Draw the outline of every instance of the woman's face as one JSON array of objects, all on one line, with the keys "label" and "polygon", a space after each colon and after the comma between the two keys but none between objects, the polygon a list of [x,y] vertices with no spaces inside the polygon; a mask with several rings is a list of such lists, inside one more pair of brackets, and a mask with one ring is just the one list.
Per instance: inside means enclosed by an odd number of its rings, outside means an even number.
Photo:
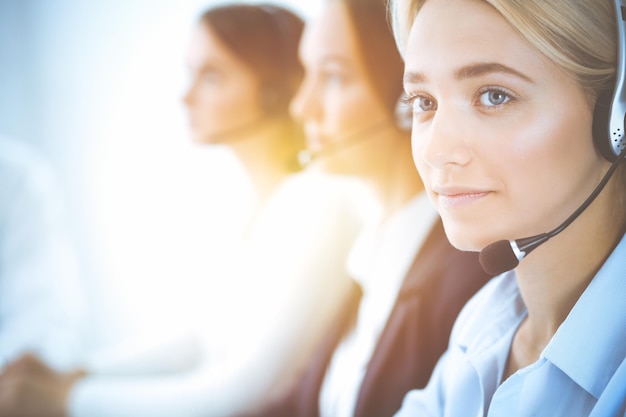
[{"label": "woman's face", "polygon": [[191,78],[191,82],[184,99],[194,140],[201,143],[224,143],[246,127],[260,119],[263,115],[259,90],[259,83],[253,72],[222,44],[215,34],[204,25],[198,25],[193,34],[189,46],[187,62]]},{"label": "woman's face", "polygon": [[607,167],[594,150],[591,136],[592,110],[582,90],[552,62],[521,38],[497,11],[484,2],[473,0],[428,0],[417,16],[409,36],[406,54],[405,88],[413,103],[414,116],[412,138],[414,159],[430,197],[441,214],[448,236],[454,245],[465,250],[479,250],[496,240],[522,238],[549,231],[566,219],[590,193]]},{"label": "woman's face", "polygon": [[354,150],[363,151],[363,146],[374,129],[390,121],[390,116],[376,96],[359,53],[357,40],[345,5],[337,1],[328,1],[320,16],[306,26],[300,46],[300,57],[305,69],[305,77],[291,105],[292,114],[303,122],[307,139],[307,145],[310,150],[325,155],[319,159],[327,170],[342,172],[349,171],[347,167],[354,163],[355,155]]}]

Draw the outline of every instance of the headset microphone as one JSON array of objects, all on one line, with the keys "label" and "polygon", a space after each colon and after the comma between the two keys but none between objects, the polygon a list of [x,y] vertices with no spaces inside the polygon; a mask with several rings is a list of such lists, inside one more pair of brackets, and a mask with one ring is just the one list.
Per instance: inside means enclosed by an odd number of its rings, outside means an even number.
[{"label": "headset microphone", "polygon": [[375,133],[391,126],[392,126],[392,122],[387,119],[371,125],[345,136],[342,140],[337,140],[324,146],[320,149],[316,151],[305,149],[299,152],[297,156],[298,162],[302,168],[305,168],[315,161],[328,157],[359,143],[368,138]]},{"label": "headset microphone", "polygon": [[626,159],[626,142],[623,137],[626,132],[626,6],[626,0],[614,0],[618,39],[616,80],[614,89],[605,92],[599,95],[594,111],[593,126],[593,139],[596,148],[605,159],[612,162],[611,167],[591,194],[575,212],[571,215],[560,225],[552,231],[534,236],[515,240],[500,240],[485,247],[480,253],[479,259],[483,268],[487,273],[496,275],[515,268],[522,259],[539,246],[566,228],[587,208],[602,190],[619,164]]},{"label": "headset microphone", "polygon": [[561,225],[549,232],[526,238],[514,240],[501,240],[493,243],[484,248],[480,253],[479,260],[483,268],[488,274],[497,275],[515,268],[522,259],[539,246],[562,231],[578,217],[593,201],[602,190],[618,166],[626,157],[626,148],[624,148],[618,156],[600,182],[589,196],[576,211],[565,220]]}]

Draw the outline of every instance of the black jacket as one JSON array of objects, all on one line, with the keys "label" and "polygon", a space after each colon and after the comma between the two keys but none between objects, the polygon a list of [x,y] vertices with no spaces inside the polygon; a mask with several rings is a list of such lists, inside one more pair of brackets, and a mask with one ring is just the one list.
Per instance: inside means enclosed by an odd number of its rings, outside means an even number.
[{"label": "black jacket", "polygon": [[[452,247],[445,236],[441,220],[433,228],[415,259],[405,278],[389,318],[374,351],[360,389],[355,410],[354,417],[381,417],[392,416],[399,408],[407,391],[425,386],[438,359],[446,348],[453,323],[465,302],[488,281],[489,277],[480,267],[476,253],[462,252]],[[316,354],[303,375],[287,394],[264,409],[251,413],[246,417],[319,417],[319,397],[322,381],[335,349],[349,326],[353,324],[357,314],[360,291],[357,284],[345,305],[342,316],[338,318],[318,348]]]}]

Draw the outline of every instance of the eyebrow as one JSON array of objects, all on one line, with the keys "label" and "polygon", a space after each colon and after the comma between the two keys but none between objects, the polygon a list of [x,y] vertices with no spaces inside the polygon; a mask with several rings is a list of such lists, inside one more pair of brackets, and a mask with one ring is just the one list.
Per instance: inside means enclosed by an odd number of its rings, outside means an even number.
[{"label": "eyebrow", "polygon": [[455,72],[455,78],[461,80],[461,79],[474,78],[487,74],[494,73],[502,73],[512,75],[520,78],[528,82],[533,82],[530,78],[522,73],[510,67],[497,63],[491,63],[479,63],[463,67]]},{"label": "eyebrow", "polygon": [[[485,63],[478,63],[465,66],[459,69],[454,72],[454,78],[460,80],[479,77],[487,74],[498,73],[510,74],[526,81],[532,83],[532,79],[520,72],[512,68],[498,63],[487,62]],[[417,72],[407,72],[404,77],[404,83],[409,84],[418,84],[424,82],[427,78],[423,73]]]},{"label": "eyebrow", "polygon": [[212,63],[208,63],[210,64],[204,64],[198,68],[198,73],[217,72],[219,72],[219,70],[218,66]]},{"label": "eyebrow", "polygon": [[211,72],[224,72],[220,70],[219,65],[217,65],[212,61],[210,62],[204,62],[200,65],[197,67],[193,67],[193,65],[189,63],[186,65],[188,70],[189,70],[195,74],[205,74]]}]

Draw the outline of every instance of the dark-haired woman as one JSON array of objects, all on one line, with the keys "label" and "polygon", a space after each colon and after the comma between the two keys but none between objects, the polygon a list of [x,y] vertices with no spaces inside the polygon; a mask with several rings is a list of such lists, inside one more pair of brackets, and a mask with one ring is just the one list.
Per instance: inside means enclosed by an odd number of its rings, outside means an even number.
[{"label": "dark-haired woman", "polygon": [[302,68],[296,55],[303,21],[287,9],[270,5],[231,4],[210,9],[202,15],[192,35],[187,60],[192,80],[184,99],[194,140],[201,144],[226,146],[237,156],[248,175],[257,199],[256,209],[247,226],[238,249],[226,263],[229,267],[211,279],[213,291],[201,297],[210,312],[202,322],[201,357],[195,361],[185,358],[195,350],[189,345],[138,352],[115,363],[84,364],[89,376],[55,374],[29,355],[14,363],[0,379],[0,383],[13,388],[0,394],[0,415],[68,415],[72,417],[155,417],[228,416],[259,404],[277,393],[296,377],[296,371],[309,360],[312,351],[332,318],[349,283],[345,270],[345,257],[363,221],[362,207],[353,201],[353,183],[312,173],[295,173],[297,152],[304,145],[301,129],[289,115],[288,106],[302,78]]},{"label": "dark-haired woman", "polygon": [[355,176],[380,200],[382,211],[377,223],[367,227],[359,237],[348,258],[348,271],[353,282],[351,297],[327,334],[305,372],[286,394],[251,415],[273,417],[370,417],[390,416],[399,408],[405,393],[426,383],[439,356],[445,349],[452,323],[465,301],[487,281],[488,277],[478,263],[477,256],[455,250],[447,240],[437,213],[428,200],[411,156],[410,127],[411,115],[398,110],[402,91],[403,64],[388,24],[384,0],[328,0],[317,17],[306,28],[300,45],[300,56],[305,68],[304,81],[292,104],[292,113],[303,122],[312,165],[323,171]]}]

